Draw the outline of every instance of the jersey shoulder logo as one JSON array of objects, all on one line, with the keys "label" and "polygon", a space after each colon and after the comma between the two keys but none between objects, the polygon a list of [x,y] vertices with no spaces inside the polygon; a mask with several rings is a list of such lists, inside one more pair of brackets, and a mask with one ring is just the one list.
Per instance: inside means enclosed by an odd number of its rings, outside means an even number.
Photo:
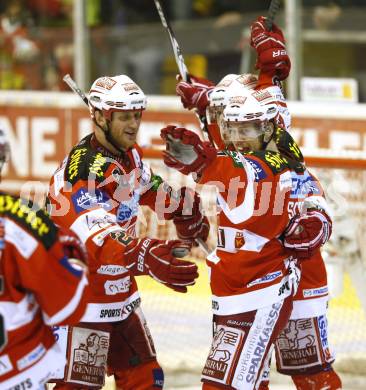
[{"label": "jersey shoulder logo", "polygon": [[228,156],[232,159],[234,167],[239,168],[244,168],[242,160],[242,156],[245,158],[245,159],[253,169],[255,177],[255,181],[259,181],[265,179],[267,176],[263,166],[264,164],[259,161],[256,159],[251,158],[253,155],[253,153],[245,153],[241,156],[239,152],[235,151],[225,151],[221,153],[222,157],[224,155]]},{"label": "jersey shoulder logo", "polygon": [[45,211],[34,206],[33,202],[20,198],[5,194],[0,194],[0,214],[6,216],[14,221],[44,245],[48,249],[54,244],[57,238],[57,229],[50,219],[48,215]]},{"label": "jersey shoulder logo", "polygon": [[289,163],[288,159],[279,153],[278,152],[268,151],[257,151],[252,153],[252,155],[256,157],[265,163],[271,170],[274,174],[277,174],[283,172],[284,170],[289,168]]},{"label": "jersey shoulder logo", "polygon": [[65,180],[73,185],[79,180],[86,180],[90,179],[94,181],[101,182],[104,180],[106,172],[111,163],[109,158],[99,151],[95,150],[89,146],[89,142],[82,142],[88,140],[84,140],[74,147],[69,155],[65,171]]},{"label": "jersey shoulder logo", "polygon": [[234,151],[225,150],[225,151],[218,153],[218,155],[223,156],[227,156],[231,158],[233,163],[234,167],[241,168],[243,168],[243,164],[240,158],[239,153],[240,152]]}]

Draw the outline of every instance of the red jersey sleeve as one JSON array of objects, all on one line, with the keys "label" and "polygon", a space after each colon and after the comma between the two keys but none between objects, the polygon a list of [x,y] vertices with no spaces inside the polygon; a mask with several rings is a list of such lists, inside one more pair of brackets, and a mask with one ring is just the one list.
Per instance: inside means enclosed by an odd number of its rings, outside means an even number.
[{"label": "red jersey sleeve", "polygon": [[[7,268],[11,265],[9,259],[16,269],[19,276],[21,286],[33,294],[42,311],[45,323],[49,325],[71,324],[79,321],[84,313],[89,292],[86,274],[86,267],[79,267],[73,266],[65,255],[62,247],[58,240],[58,229],[43,210],[33,209],[31,202],[1,194],[0,203],[6,207],[5,218],[5,231],[6,247],[4,264]],[[18,286],[12,285],[9,289],[16,289]]]}]

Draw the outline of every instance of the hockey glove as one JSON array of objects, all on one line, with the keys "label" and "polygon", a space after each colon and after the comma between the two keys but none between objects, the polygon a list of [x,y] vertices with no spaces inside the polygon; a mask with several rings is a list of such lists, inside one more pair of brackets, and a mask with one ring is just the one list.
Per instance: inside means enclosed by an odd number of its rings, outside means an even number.
[{"label": "hockey glove", "polygon": [[306,214],[293,217],[284,233],[283,243],[284,247],[294,252],[296,257],[300,259],[310,258],[314,253],[317,250],[329,239],[332,231],[332,223],[325,212],[313,209],[314,210],[308,210]]},{"label": "hockey glove", "polygon": [[188,175],[191,173],[196,173],[198,177],[202,174],[203,170],[215,160],[217,153],[216,149],[208,142],[202,142],[197,134],[184,128],[170,125],[161,130],[161,137],[166,143],[166,151],[163,153],[164,157],[164,162],[167,166],[177,170],[183,174]]},{"label": "hockey glove", "polygon": [[58,237],[61,244],[63,248],[65,255],[70,259],[74,259],[79,260],[86,265],[88,262],[88,257],[86,248],[76,234],[71,230],[67,228],[58,226],[59,228]]},{"label": "hockey glove", "polygon": [[199,115],[205,115],[207,107],[209,103],[209,92],[214,88],[214,84],[208,80],[200,78],[194,76],[190,76],[190,82],[179,81],[176,87],[176,92],[178,96],[180,96],[183,107],[190,110],[193,109],[197,109]]},{"label": "hockey glove", "polygon": [[265,18],[261,16],[251,25],[251,46],[257,50],[257,59],[256,68],[272,76],[276,76],[281,80],[287,79],[291,67],[291,63],[286,49],[284,36],[281,30],[274,24],[271,31],[266,30],[265,23],[264,25]]},{"label": "hockey glove", "polygon": [[183,206],[179,212],[176,212],[173,218],[173,221],[175,225],[179,239],[191,241],[194,246],[198,244],[194,241],[198,238],[204,241],[208,238],[210,226],[207,218],[201,211],[201,201],[198,193],[187,187],[181,187],[181,196],[183,200]]},{"label": "hockey glove", "polygon": [[134,240],[128,244],[124,253],[127,264],[127,268],[135,275],[149,275],[157,281],[178,292],[187,292],[187,286],[195,284],[195,280],[198,276],[198,270],[196,264],[185,260],[180,260],[173,256],[173,252],[181,250],[184,251],[190,249],[190,244],[179,240],[166,241],[148,238]]}]

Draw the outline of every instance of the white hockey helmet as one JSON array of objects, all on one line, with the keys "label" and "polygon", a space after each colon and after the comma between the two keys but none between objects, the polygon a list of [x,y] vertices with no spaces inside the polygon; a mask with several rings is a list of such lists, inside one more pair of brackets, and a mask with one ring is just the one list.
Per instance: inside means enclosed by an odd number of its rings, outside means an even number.
[{"label": "white hockey helmet", "polygon": [[232,96],[229,98],[229,102],[224,110],[223,115],[224,126],[220,127],[222,137],[225,143],[233,143],[236,147],[238,142],[247,141],[251,139],[255,139],[265,134],[270,129],[268,125],[269,121],[274,120],[278,114],[278,108],[275,103],[263,104],[260,99],[256,98],[257,91],[251,91],[242,89],[241,94]]},{"label": "white hockey helmet", "polygon": [[269,121],[275,119],[278,114],[278,108],[276,103],[265,104],[261,103],[261,96],[259,91],[244,91],[244,89],[240,95],[233,95],[229,97],[229,101],[224,111],[224,118],[225,122],[246,122],[255,120],[260,122]]},{"label": "white hockey helmet", "polygon": [[96,79],[92,85],[89,94],[89,105],[91,117],[94,119],[95,110],[100,110],[106,119],[111,120],[112,113],[116,111],[143,110],[146,108],[146,97],[144,93],[141,89],[132,79],[125,75],[119,75],[111,77],[106,76]]},{"label": "white hockey helmet", "polygon": [[210,107],[222,107],[226,105],[227,103],[225,98],[226,96],[226,92],[228,88],[239,75],[235,74],[228,74],[216,85],[210,93],[209,98],[209,103]]},{"label": "white hockey helmet", "polygon": [[253,74],[244,74],[240,75],[236,74],[228,74],[220,81],[210,93],[209,99],[210,107],[222,107],[227,105],[230,95],[232,95],[232,92],[241,87],[250,90],[254,89],[256,86],[258,81],[258,77]]},{"label": "white hockey helmet", "polygon": [[258,76],[254,74],[248,73],[244,74],[241,74],[234,80],[238,83],[242,85],[247,89],[249,90],[253,90],[257,85],[258,81]]}]

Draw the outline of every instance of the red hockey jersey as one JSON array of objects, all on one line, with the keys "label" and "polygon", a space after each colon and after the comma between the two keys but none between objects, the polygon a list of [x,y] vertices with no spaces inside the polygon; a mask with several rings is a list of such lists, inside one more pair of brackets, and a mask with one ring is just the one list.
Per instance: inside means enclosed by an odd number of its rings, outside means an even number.
[{"label": "red hockey jersey", "polygon": [[213,296],[213,308],[215,313],[224,315],[253,310],[270,304],[284,298],[292,293],[289,281],[289,267],[292,262],[279,239],[291,218],[300,212],[303,200],[310,196],[322,196],[323,192],[316,178],[299,162],[287,158],[278,152],[262,151],[243,155],[237,152],[228,151],[219,153],[214,162],[204,171],[200,183],[215,185],[218,190],[217,200],[219,209],[218,222],[218,242],[216,255],[209,258],[208,264],[211,269],[211,285]]},{"label": "red hockey jersey", "polygon": [[87,279],[84,270],[71,265],[57,239],[58,231],[44,211],[32,207],[32,203],[6,194],[0,194],[0,246],[0,384],[1,389],[16,388],[37,388],[59,369],[63,369],[65,357],[55,344],[55,339],[50,326],[66,324],[76,324],[84,313],[88,297]]},{"label": "red hockey jersey", "polygon": [[152,173],[149,167],[142,159],[141,150],[136,146],[120,157],[114,157],[97,142],[92,134],[82,140],[72,151],[52,177],[49,195],[50,212],[56,223],[72,229],[86,245],[89,256],[89,275],[92,292],[92,297],[82,322],[111,322],[125,319],[141,301],[134,276],[125,268],[126,262],[124,255],[126,245],[134,238],[139,205],[147,205],[156,211],[160,217],[168,219],[173,217],[174,206],[170,202],[173,195],[172,189],[163,183],[162,179]]}]

